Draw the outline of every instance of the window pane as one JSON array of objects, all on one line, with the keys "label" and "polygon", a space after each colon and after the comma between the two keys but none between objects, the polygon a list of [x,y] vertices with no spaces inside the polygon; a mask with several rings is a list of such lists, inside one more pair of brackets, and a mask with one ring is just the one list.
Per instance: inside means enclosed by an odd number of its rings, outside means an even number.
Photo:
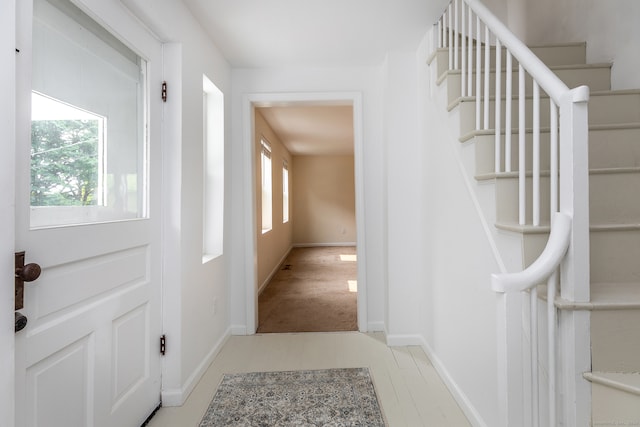
[{"label": "window pane", "polygon": [[31,206],[87,206],[104,204],[104,191],[102,179],[104,157],[103,144],[106,118],[74,107],[34,92],[32,96],[31,163]]},{"label": "window pane", "polygon": [[224,94],[203,74],[203,188],[204,192],[203,203],[203,263],[223,254],[224,184]]},{"label": "window pane", "polygon": [[285,161],[283,165],[283,172],[282,176],[283,182],[283,223],[289,222],[289,180],[288,167]]},{"label": "window pane", "polygon": [[262,140],[261,143],[261,161],[262,195],[261,199],[262,203],[262,233],[265,233],[272,229],[272,177],[271,154],[271,147],[266,141]]},{"label": "window pane", "polygon": [[145,133],[146,105],[145,86],[146,62],[140,57],[67,0],[34,0],[33,45],[31,181],[31,227],[40,227],[137,218],[146,216],[146,137]]}]

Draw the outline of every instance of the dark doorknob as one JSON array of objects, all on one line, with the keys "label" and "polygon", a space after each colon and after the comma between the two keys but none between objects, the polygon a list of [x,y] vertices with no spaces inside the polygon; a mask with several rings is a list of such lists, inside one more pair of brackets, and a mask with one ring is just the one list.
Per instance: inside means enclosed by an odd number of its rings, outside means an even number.
[{"label": "dark doorknob", "polygon": [[27,317],[22,314],[18,312],[15,312],[15,333],[16,333],[22,330],[26,326],[27,322]]},{"label": "dark doorknob", "polygon": [[25,265],[21,268],[16,268],[15,276],[19,278],[26,282],[30,282],[36,280],[40,276],[41,272],[41,268],[38,264],[34,263],[30,263]]},{"label": "dark doorknob", "polygon": [[15,310],[23,309],[24,305],[23,301],[24,299],[24,282],[30,282],[35,280],[41,275],[41,267],[37,264],[33,263],[25,264],[25,251],[15,253]]}]

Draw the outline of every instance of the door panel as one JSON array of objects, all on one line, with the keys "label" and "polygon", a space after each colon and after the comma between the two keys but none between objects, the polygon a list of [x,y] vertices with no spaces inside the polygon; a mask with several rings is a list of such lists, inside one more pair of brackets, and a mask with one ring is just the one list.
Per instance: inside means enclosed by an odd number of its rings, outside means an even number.
[{"label": "door panel", "polygon": [[[79,340],[44,358],[29,367],[26,374],[27,388],[27,395],[32,397],[27,406],[27,425],[75,426],[92,425],[93,413],[91,409],[93,382],[91,376],[90,355],[94,350],[92,336],[85,336]],[[64,384],[64,393],[60,393],[60,384]],[[62,412],[59,408],[66,408]]]},{"label": "door panel", "polygon": [[[18,60],[17,102],[16,247],[26,251],[26,262],[37,262],[42,268],[40,279],[26,285],[23,314],[28,318],[27,327],[16,335],[16,426],[139,426],[160,402],[160,355],[158,349],[161,332],[160,285],[160,96],[150,96],[149,87],[161,87],[161,46],[118,1],[80,0],[77,9],[66,0],[35,0],[41,19],[43,10],[49,10],[63,26],[37,24],[41,27],[32,34],[33,4],[28,0],[19,4],[18,35],[23,49]],[[100,116],[108,129],[94,147],[107,149],[96,157],[92,196],[84,199],[85,205],[65,205],[63,188],[55,185],[48,188],[63,190],[53,198],[55,203],[34,205],[31,167],[33,156],[43,153],[32,149],[31,105],[33,85],[38,85],[38,91],[63,102],[91,113],[64,119],[83,123]],[[63,48],[70,55],[59,58],[64,64],[55,64],[56,56],[48,54],[47,61],[55,61],[45,68],[57,82],[47,81],[49,74],[31,70],[42,63],[38,49],[30,50],[32,35],[41,39],[38,43],[64,43],[65,37],[75,37],[74,46]],[[124,63],[126,82],[138,72],[129,59],[140,65],[143,79],[137,84],[122,84],[110,94],[105,89],[119,78],[118,73],[87,66],[87,59],[94,54],[105,64],[116,60],[115,70],[121,70]],[[48,158],[54,163],[78,163],[87,159],[74,158],[76,150],[69,150],[69,155]],[[63,127],[63,131],[57,131],[61,141],[86,129]],[[64,150],[87,140],[75,140],[66,146],[48,146],[47,150]],[[59,70],[74,70],[73,78],[55,76]],[[120,110],[117,104],[121,99],[130,107]],[[105,28],[117,35],[118,42],[113,41]],[[43,25],[54,34],[43,37]],[[44,120],[58,120],[53,113]],[[105,48],[100,41],[110,41]],[[107,84],[100,79],[107,74]]]}]

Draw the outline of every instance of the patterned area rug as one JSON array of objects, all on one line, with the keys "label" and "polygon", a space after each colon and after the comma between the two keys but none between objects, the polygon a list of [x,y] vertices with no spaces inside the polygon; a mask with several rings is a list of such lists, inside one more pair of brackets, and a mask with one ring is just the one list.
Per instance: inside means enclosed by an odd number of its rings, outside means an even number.
[{"label": "patterned area rug", "polygon": [[351,368],[305,371],[267,372],[236,374],[225,374],[217,391],[201,422],[199,427],[228,426],[297,426],[312,427],[321,426],[332,427],[343,426],[384,427],[385,424],[368,368]]}]

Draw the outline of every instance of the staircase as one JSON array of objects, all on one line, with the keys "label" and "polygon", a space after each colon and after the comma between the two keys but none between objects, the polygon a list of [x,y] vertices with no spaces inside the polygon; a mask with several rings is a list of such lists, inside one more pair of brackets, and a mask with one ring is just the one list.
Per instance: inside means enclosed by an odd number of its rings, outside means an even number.
[{"label": "staircase", "polygon": [[[588,311],[591,321],[591,371],[582,374],[592,385],[592,406],[591,422],[593,426],[640,425],[640,90],[610,91],[610,64],[586,64],[586,45],[582,43],[550,45],[530,48],[569,88],[585,84],[590,87],[589,114],[590,278],[590,303],[570,303],[557,296],[555,302],[556,309]],[[461,69],[450,69],[449,48],[440,48],[428,59],[439,86],[446,85],[447,105],[442,106],[459,117],[459,142],[473,153],[472,173],[478,186],[493,186],[495,194],[495,212],[486,214],[488,218],[495,218],[495,227],[520,239],[522,243],[522,270],[532,263],[543,249],[549,233],[549,196],[549,162],[548,149],[540,151],[540,187],[543,192],[540,225],[521,225],[518,216],[518,150],[516,142],[508,159],[504,159],[505,129],[501,131],[501,151],[508,172],[495,172],[495,129],[476,130],[476,98],[461,96]],[[532,132],[531,114],[525,117],[527,157],[527,194],[531,195],[531,162]],[[540,117],[540,146],[548,147],[550,131],[549,115],[543,113]],[[512,104],[512,141],[518,141],[518,106],[514,96]],[[532,112],[532,84],[527,82],[526,112]],[[490,123],[494,123],[496,97],[492,96],[489,105]],[[549,98],[542,95],[539,102],[543,111],[549,111]],[[491,69],[489,93],[493,94],[496,69]],[[513,81],[517,81],[516,71],[507,69],[502,62],[501,74],[514,73]],[[500,99],[503,113],[507,103],[504,96]],[[477,78],[474,73],[469,80],[473,85]],[[495,47],[491,47],[490,56],[495,57]],[[468,46],[474,46],[475,40],[469,39]],[[541,288],[537,295],[547,295]],[[532,224],[528,215],[526,224]]]}]

